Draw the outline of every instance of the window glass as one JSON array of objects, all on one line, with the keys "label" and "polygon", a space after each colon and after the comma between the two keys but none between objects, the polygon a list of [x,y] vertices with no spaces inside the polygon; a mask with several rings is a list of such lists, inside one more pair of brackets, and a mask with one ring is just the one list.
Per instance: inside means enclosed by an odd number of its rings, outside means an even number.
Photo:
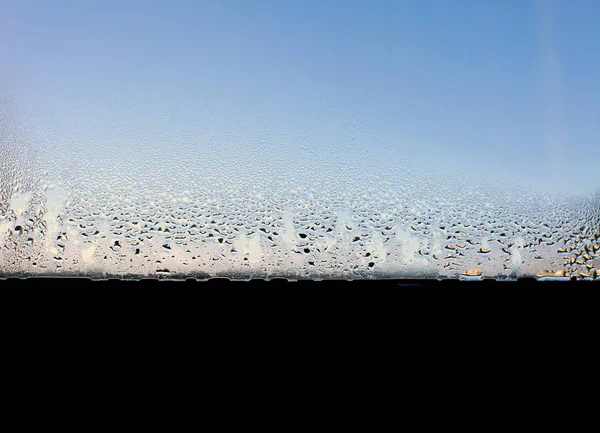
[{"label": "window glass", "polygon": [[600,71],[600,2],[546,0],[303,1],[274,0],[152,1],[3,0],[0,4],[0,276],[55,276],[194,278],[447,278],[597,278],[600,267]]}]

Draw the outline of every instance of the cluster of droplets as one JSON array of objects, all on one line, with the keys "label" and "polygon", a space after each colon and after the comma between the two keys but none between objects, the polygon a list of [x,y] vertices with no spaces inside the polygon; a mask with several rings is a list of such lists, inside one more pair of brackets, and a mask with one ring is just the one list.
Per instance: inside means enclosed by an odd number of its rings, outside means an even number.
[{"label": "cluster of droplets", "polygon": [[100,278],[107,277],[136,278],[142,277],[203,278],[222,276],[233,278],[392,278],[396,277],[489,278],[513,279],[523,276],[596,278],[600,257],[597,203],[558,198],[546,199],[527,195],[504,198],[487,191],[466,195],[451,185],[437,191],[381,178],[372,180],[363,188],[321,179],[327,189],[308,184],[270,180],[198,176],[165,180],[161,187],[153,170],[121,176],[116,169],[99,169],[83,162],[80,171],[68,180],[44,179],[39,190],[26,193],[11,191],[10,199],[4,199],[2,250],[1,264],[4,275],[87,275]]},{"label": "cluster of droplets", "polygon": [[96,278],[117,277],[211,278],[221,276],[240,279],[284,277],[292,279],[311,278],[484,278],[513,279],[524,276],[597,279],[600,266],[600,196],[583,199],[509,187],[493,179],[481,179],[418,164],[388,165],[383,169],[332,164],[323,158],[300,160],[301,153],[291,158],[274,154],[269,164],[262,156],[223,154],[218,150],[163,149],[159,147],[111,146],[85,151],[57,144],[47,153],[37,155],[5,113],[0,114],[0,127],[0,276],[61,275],[84,275]]}]

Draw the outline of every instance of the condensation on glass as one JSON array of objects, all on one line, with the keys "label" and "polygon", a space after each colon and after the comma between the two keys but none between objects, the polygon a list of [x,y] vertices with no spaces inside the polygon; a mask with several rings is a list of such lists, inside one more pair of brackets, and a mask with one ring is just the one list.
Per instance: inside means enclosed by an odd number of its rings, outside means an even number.
[{"label": "condensation on glass", "polygon": [[[362,105],[345,105],[333,95],[298,97],[293,107],[261,94],[260,75],[227,88],[227,76],[217,89],[185,74],[183,89],[161,80],[162,70],[149,77],[136,70],[126,70],[126,57],[116,56],[113,64],[73,70],[72,81],[57,78],[56,88],[38,76],[22,78],[22,87],[12,85],[15,75],[3,74],[0,89],[0,277],[55,276],[86,276],[94,278],[134,278],[153,277],[171,279],[225,277],[236,279],[285,277],[290,279],[429,278],[497,279],[511,280],[523,277],[597,279],[600,266],[600,194],[566,193],[504,179],[492,160],[487,166],[473,166],[466,150],[458,148],[449,160],[385,129],[390,125]],[[180,57],[182,69],[193,67]],[[47,101],[57,94],[55,106]],[[111,80],[102,81],[111,69]],[[31,91],[40,88],[40,98]]]},{"label": "condensation on glass", "polygon": [[0,269],[2,277],[51,276],[202,278],[221,276],[237,279],[282,277],[291,278],[483,278],[514,279],[522,276],[595,278],[600,267],[600,201],[597,195],[587,199],[556,196],[485,183],[485,179],[465,180],[442,173],[417,172],[401,167],[378,174],[321,168],[289,167],[284,171],[271,170],[269,160],[248,174],[243,161],[195,152],[173,155],[169,149],[157,150],[157,155],[130,155],[131,147],[92,158],[63,149],[52,157],[36,155],[35,143],[26,143],[26,135],[3,114],[0,150]]}]

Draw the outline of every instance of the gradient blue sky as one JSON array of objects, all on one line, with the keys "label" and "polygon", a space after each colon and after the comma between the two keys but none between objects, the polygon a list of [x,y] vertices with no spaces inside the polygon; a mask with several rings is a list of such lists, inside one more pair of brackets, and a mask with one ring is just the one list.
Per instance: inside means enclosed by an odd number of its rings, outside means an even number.
[{"label": "gradient blue sky", "polygon": [[[263,139],[269,151],[298,152],[320,149],[324,155],[354,154],[357,162],[366,153],[373,155],[370,164],[402,164],[404,154],[424,160],[435,157],[454,167],[478,167],[516,180],[582,191],[600,188],[600,2],[596,0],[545,0],[272,1],[172,1],[0,0],[0,77],[19,84],[35,115],[64,128],[60,133],[127,147],[141,134],[152,134],[193,147],[201,134],[215,142],[251,154],[253,144]],[[107,124],[118,131],[107,136]]]}]

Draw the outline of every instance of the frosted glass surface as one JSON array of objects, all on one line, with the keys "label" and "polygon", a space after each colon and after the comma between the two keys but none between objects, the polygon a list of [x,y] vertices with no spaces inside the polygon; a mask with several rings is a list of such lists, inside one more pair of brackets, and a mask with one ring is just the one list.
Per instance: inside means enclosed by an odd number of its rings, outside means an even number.
[{"label": "frosted glass surface", "polygon": [[319,2],[263,1],[26,1],[0,2],[0,277],[55,276],[193,278],[415,278],[512,279],[531,276],[548,279],[597,279],[600,262],[600,59],[590,57],[600,42],[600,6],[594,2],[462,1]]}]

